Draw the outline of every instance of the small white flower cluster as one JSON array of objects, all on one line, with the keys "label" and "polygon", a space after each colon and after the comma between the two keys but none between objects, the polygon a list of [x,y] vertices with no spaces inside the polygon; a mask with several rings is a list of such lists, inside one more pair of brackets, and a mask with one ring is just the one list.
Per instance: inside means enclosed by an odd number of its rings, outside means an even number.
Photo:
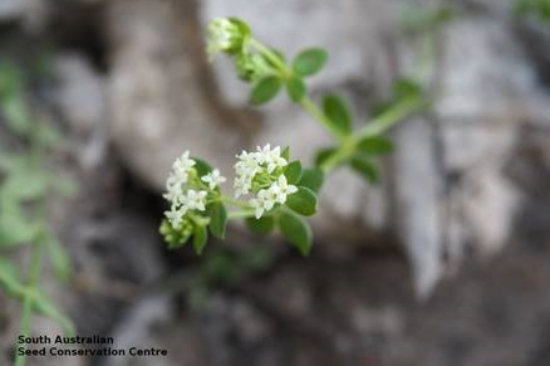
[{"label": "small white flower cluster", "polygon": [[264,213],[272,209],[276,203],[283,204],[287,201],[287,196],[297,192],[298,188],[294,185],[288,184],[286,177],[281,173],[277,181],[273,182],[267,189],[262,189],[257,193],[256,198],[251,199],[250,202],[255,211],[255,216],[257,219],[261,218]]},{"label": "small white flower cluster", "polygon": [[220,186],[222,183],[226,182],[226,178],[222,176],[221,175],[219,170],[218,169],[214,169],[213,171],[207,174],[201,178],[202,181],[208,184],[210,190],[214,190],[215,188]]},{"label": "small white flower cluster", "polygon": [[208,27],[208,39],[207,52],[212,56],[220,52],[229,51],[235,44],[235,38],[239,37],[240,31],[238,26],[229,19],[225,18],[214,19]]},{"label": "small white flower cluster", "polygon": [[[206,190],[202,190],[191,180],[196,179],[196,171],[193,167],[197,164],[193,159],[189,158],[189,151],[185,151],[174,163],[166,184],[167,193],[162,196],[171,203],[171,210],[164,213],[174,228],[179,227],[182,223],[187,212],[192,210],[201,211],[205,211],[206,207],[206,200],[208,193]],[[227,179],[221,176],[219,170],[216,169],[200,178],[203,182],[207,183],[210,190],[214,189]]]},{"label": "small white flower cluster", "polygon": [[281,155],[280,147],[271,148],[269,143],[262,148],[258,147],[256,152],[249,152],[243,151],[238,157],[239,161],[235,164],[236,176],[234,186],[236,190],[236,197],[250,193],[253,189],[254,181],[265,187],[257,191],[255,198],[251,199],[249,203],[255,209],[255,217],[259,219],[266,212],[272,209],[277,203],[283,204],[287,201],[287,196],[296,192],[298,187],[289,184],[281,169],[288,165],[288,161]]}]

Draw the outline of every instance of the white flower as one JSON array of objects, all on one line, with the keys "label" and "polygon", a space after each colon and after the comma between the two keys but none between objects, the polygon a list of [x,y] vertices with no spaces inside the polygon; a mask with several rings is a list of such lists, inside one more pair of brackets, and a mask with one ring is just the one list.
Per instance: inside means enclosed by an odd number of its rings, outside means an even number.
[{"label": "white flower", "polygon": [[252,177],[246,176],[240,176],[235,179],[234,188],[236,189],[235,194],[236,199],[242,195],[245,195],[249,193],[251,189],[252,185]]},{"label": "white flower", "polygon": [[234,188],[236,189],[235,196],[238,197],[249,193],[252,186],[252,181],[255,175],[259,172],[260,168],[257,161],[255,153],[249,153],[243,150],[240,155],[236,155],[239,160],[235,165],[236,176],[234,184]]},{"label": "white flower", "polygon": [[274,184],[268,189],[264,189],[260,190],[255,198],[250,200],[249,202],[252,207],[255,211],[255,217],[258,219],[266,212],[272,209],[277,202],[277,198],[279,194],[279,190],[278,186]]},{"label": "white flower", "polygon": [[186,193],[186,195],[182,201],[181,204],[191,210],[195,210],[204,211],[205,209],[206,200],[207,192],[205,191],[196,191],[190,188]]},{"label": "white flower", "polygon": [[183,216],[186,214],[187,210],[188,209],[184,206],[178,208],[174,205],[172,205],[171,210],[165,212],[165,215],[170,222],[173,227],[176,228],[180,226],[183,220]]},{"label": "white flower", "polygon": [[281,152],[279,145],[271,150],[270,144],[266,144],[263,148],[257,146],[257,159],[259,163],[263,165],[267,168],[267,172],[270,174],[277,168],[283,167],[288,164],[287,160],[280,156]]},{"label": "white flower", "polygon": [[264,207],[266,211],[268,211],[272,209],[276,203],[276,199],[278,195],[278,188],[273,186],[268,189],[263,189],[259,191],[257,197],[261,199],[263,202]]},{"label": "white flower", "polygon": [[242,38],[241,32],[238,26],[229,19],[225,18],[219,18],[221,19],[216,19],[208,26],[207,51],[211,56],[221,52],[228,51],[237,46],[240,37]]},{"label": "white flower", "polygon": [[256,152],[257,159],[260,164],[264,164],[268,158],[271,152],[270,145],[271,144],[266,144],[263,148],[259,146],[257,146],[257,154]]},{"label": "white flower", "polygon": [[[237,198],[242,195],[248,194],[252,189],[254,183],[259,183],[265,185],[271,183],[274,177],[270,176],[276,169],[288,165],[288,161],[281,156],[281,150],[278,146],[272,149],[269,143],[262,147],[258,146],[256,152],[248,152],[244,151],[239,155],[237,155],[238,161],[235,165],[236,176],[234,184],[236,191],[235,195]],[[284,197],[286,198],[286,192]]]},{"label": "white flower", "polygon": [[264,212],[268,210],[269,204],[265,193],[268,192],[265,190],[261,190],[256,197],[250,200],[249,203],[255,211],[255,215],[256,219],[260,219],[264,213]]},{"label": "white flower", "polygon": [[253,176],[258,172],[260,168],[258,160],[258,155],[255,153],[249,153],[243,150],[242,153],[236,157],[240,160],[234,165],[238,175]]},{"label": "white flower", "polygon": [[299,190],[296,186],[289,184],[288,183],[285,175],[281,175],[278,180],[277,182],[273,183],[270,189],[276,186],[278,194],[276,199],[278,203],[283,204],[287,201],[287,196],[295,193]]},{"label": "white flower", "polygon": [[207,174],[201,178],[201,180],[209,185],[210,190],[214,189],[218,186],[226,181],[226,178],[220,175],[220,171],[218,169],[214,169],[213,171]]},{"label": "white flower", "polygon": [[180,178],[173,173],[171,173],[167,179],[166,186],[167,192],[162,196],[166,199],[171,202],[178,202],[183,194],[182,181]]},{"label": "white flower", "polygon": [[172,165],[174,175],[180,180],[182,184],[186,183],[188,179],[188,175],[191,169],[196,163],[194,160],[189,158],[189,151],[185,151]]}]

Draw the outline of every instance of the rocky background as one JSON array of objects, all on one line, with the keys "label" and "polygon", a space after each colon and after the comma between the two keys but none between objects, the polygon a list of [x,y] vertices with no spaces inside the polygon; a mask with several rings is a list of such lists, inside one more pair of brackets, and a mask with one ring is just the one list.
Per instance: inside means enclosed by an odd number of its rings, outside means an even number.
[{"label": "rocky background", "polygon": [[[33,359],[30,365],[279,365],[506,366],[550,364],[550,158],[550,26],[534,16],[517,17],[514,0],[407,1],[403,0],[0,0],[0,59],[14,61],[30,72],[44,62],[46,71],[31,83],[32,108],[58,122],[66,134],[62,149],[52,159],[58,169],[78,182],[78,194],[70,198],[51,197],[49,217],[70,253],[77,271],[69,286],[58,285],[47,270],[42,281],[76,323],[80,334],[113,335],[118,347],[153,346],[170,349],[169,358]],[[221,59],[209,64],[204,51],[204,26],[215,17],[236,15],[250,22],[258,38],[291,54],[306,46],[326,46],[331,56],[327,69],[311,82],[314,97],[335,89],[352,99],[358,119],[367,122],[376,103],[388,96],[395,77],[406,75],[419,58],[420,40],[403,26],[403,15],[412,10],[427,12],[443,4],[452,8],[457,16],[438,31],[432,72],[436,101],[430,113],[407,120],[391,133],[400,148],[383,162],[384,178],[381,186],[371,187],[348,171],[338,171],[324,187],[320,215],[313,220],[317,241],[312,257],[304,260],[276,237],[266,239],[253,236],[235,225],[225,243],[211,241],[204,258],[196,258],[189,249],[167,252],[156,230],[164,207],[160,196],[171,162],[186,148],[229,173],[235,153],[267,142],[290,146],[297,156],[310,162],[314,151],[331,140],[304,112],[282,98],[266,108],[252,109],[247,104],[247,87],[239,82],[228,64]],[[0,292],[0,365],[10,365],[21,306]],[[57,323],[35,316],[34,333],[60,333]],[[0,124],[0,144],[11,137]]]}]

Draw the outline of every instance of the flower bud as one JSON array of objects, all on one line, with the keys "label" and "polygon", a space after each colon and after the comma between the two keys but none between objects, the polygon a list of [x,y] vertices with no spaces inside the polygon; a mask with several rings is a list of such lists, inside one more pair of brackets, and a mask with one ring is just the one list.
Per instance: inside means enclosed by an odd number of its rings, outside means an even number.
[{"label": "flower bud", "polygon": [[207,49],[208,53],[212,56],[222,52],[231,55],[235,55],[242,52],[247,39],[251,36],[251,31],[248,25],[244,22],[236,18],[220,18],[212,21],[208,28],[208,36],[207,40],[208,44]]},{"label": "flower bud", "polygon": [[236,60],[235,65],[237,72],[238,76],[245,81],[250,82],[256,82],[260,80],[268,74],[271,73],[271,69],[269,65],[265,60],[260,54],[253,54],[241,53]]}]

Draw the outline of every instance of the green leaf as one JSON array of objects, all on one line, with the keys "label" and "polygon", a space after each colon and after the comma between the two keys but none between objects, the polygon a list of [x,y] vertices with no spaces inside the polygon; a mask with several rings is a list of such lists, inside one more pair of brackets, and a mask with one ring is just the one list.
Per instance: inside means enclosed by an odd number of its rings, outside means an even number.
[{"label": "green leaf", "polygon": [[286,146],[281,153],[281,157],[288,161],[290,160],[290,147],[288,146]]},{"label": "green leaf", "polygon": [[[279,50],[272,48],[271,49],[272,53],[278,58],[281,63],[286,64],[286,59],[284,53]],[[272,68],[276,69],[280,66],[269,57],[264,57],[266,63],[272,67]]]},{"label": "green leaf", "polygon": [[50,234],[46,236],[46,242],[48,254],[56,275],[59,281],[66,283],[68,282],[72,274],[72,267],[70,258],[66,250],[61,242],[54,236]]},{"label": "green leaf", "polygon": [[50,123],[45,122],[35,123],[36,135],[37,143],[41,146],[45,148],[49,148],[53,147],[57,145],[62,141],[63,137],[61,131],[54,126]]},{"label": "green leaf", "polygon": [[17,95],[21,93],[23,81],[23,76],[20,70],[15,63],[11,62],[2,61],[0,64],[0,97],[4,98],[10,96]]},{"label": "green leaf", "polygon": [[298,185],[306,187],[313,191],[313,192],[318,193],[323,184],[324,180],[324,175],[323,171],[317,168],[309,168],[311,169],[306,169],[302,171],[302,176]]},{"label": "green leaf", "polygon": [[49,187],[49,179],[47,172],[34,169],[26,164],[29,162],[25,162],[15,169],[8,177],[4,183],[3,190],[11,199],[21,201],[31,201],[37,199],[46,195]]},{"label": "green leaf", "polygon": [[328,54],[324,49],[318,48],[311,48],[303,51],[298,55],[294,61],[293,68],[296,73],[301,76],[310,76],[315,74],[319,72],[323,67],[326,63],[328,59]]},{"label": "green leaf", "polygon": [[201,177],[211,172],[213,169],[208,163],[203,160],[198,158],[192,157],[192,158],[195,162],[194,168],[195,168],[199,177]]},{"label": "green leaf", "polygon": [[448,6],[443,5],[431,10],[411,8],[410,10],[405,12],[402,22],[404,29],[409,32],[434,32],[436,31],[456,18],[456,15],[454,10]]},{"label": "green leaf", "polygon": [[297,192],[288,196],[286,203],[286,205],[294,211],[302,215],[306,216],[310,216],[314,215],[317,211],[317,197],[315,193],[309,188],[300,186]]},{"label": "green leaf", "polygon": [[75,335],[75,327],[71,319],[66,316],[59,310],[55,304],[47,294],[42,290],[37,290],[35,293],[35,301],[34,305],[37,311],[45,316],[50,318],[58,322],[63,328],[66,334],[71,335]]},{"label": "green leaf", "polygon": [[302,169],[301,162],[296,160],[296,161],[291,162],[286,168],[284,172],[284,175],[286,176],[288,184],[293,184],[293,185],[298,183],[301,177],[302,173]]},{"label": "green leaf", "polygon": [[20,297],[24,296],[26,290],[25,286],[21,280],[18,268],[15,264],[8,260],[0,257],[0,285],[2,285],[10,296],[16,297]]},{"label": "green leaf", "polygon": [[373,136],[362,139],[357,146],[358,151],[365,154],[372,155],[382,155],[391,153],[395,150],[395,146],[392,141],[388,139],[381,136]]},{"label": "green leaf", "polygon": [[270,76],[263,79],[253,88],[250,99],[250,103],[256,106],[258,106],[266,103],[273,99],[279,92],[282,86],[281,82],[279,78],[275,76]]},{"label": "green leaf", "polygon": [[0,172],[11,172],[12,170],[16,170],[18,166],[22,165],[22,158],[14,154],[10,154],[3,151],[0,151]]},{"label": "green leaf", "polygon": [[546,0],[521,0],[516,3],[516,8],[515,10],[517,15],[522,16],[533,15],[539,18],[539,20],[550,22],[550,1]]},{"label": "green leaf", "polygon": [[208,209],[211,221],[210,222],[210,230],[213,235],[224,240],[225,236],[228,219],[227,211],[223,203],[219,202],[215,202],[208,206]]},{"label": "green leaf", "polygon": [[8,201],[4,198],[0,203],[0,248],[5,247],[13,247],[33,241],[40,232],[42,228],[42,226],[34,221],[28,219],[23,212],[20,205],[13,201]]},{"label": "green leaf", "polygon": [[30,120],[27,109],[25,105],[24,101],[21,96],[11,96],[3,101],[2,105],[4,112],[6,118],[5,119],[8,126],[13,132],[21,136],[27,136],[32,126]]},{"label": "green leaf", "polygon": [[252,31],[248,23],[241,19],[236,17],[229,17],[228,19],[235,25],[239,28],[239,32],[242,37],[247,37],[251,35]]},{"label": "green leaf", "polygon": [[205,246],[206,246],[208,234],[207,233],[206,227],[202,225],[196,225],[194,230],[194,234],[193,243],[195,251],[198,255],[201,255]]},{"label": "green leaf", "polygon": [[335,95],[329,95],[324,98],[323,104],[323,110],[328,119],[332,122],[333,126],[337,128],[342,134],[349,135],[352,131],[352,120],[351,113],[349,108],[342,98]]},{"label": "green leaf", "polygon": [[320,166],[333,155],[337,152],[338,149],[334,147],[332,147],[328,148],[320,149],[317,153],[315,159],[315,166],[319,167]]},{"label": "green leaf", "polygon": [[369,158],[368,156],[362,155],[357,155],[352,159],[351,164],[352,169],[357,172],[365,178],[371,183],[376,184],[380,182],[380,174],[377,168],[374,164]]},{"label": "green leaf", "polygon": [[395,96],[397,100],[401,100],[407,98],[420,98],[424,93],[422,85],[416,81],[410,78],[400,78],[395,82],[393,87]]},{"label": "green leaf", "polygon": [[259,234],[266,235],[270,233],[274,229],[275,223],[273,216],[264,216],[258,219],[251,217],[246,219],[246,223],[250,230],[254,232]]},{"label": "green leaf", "polygon": [[286,84],[286,88],[289,96],[293,102],[298,102],[306,95],[307,91],[306,85],[305,85],[304,81],[300,78],[293,78],[289,80],[288,80]]},{"label": "green leaf", "polygon": [[77,194],[79,189],[78,186],[74,180],[62,177],[59,177],[54,175],[50,175],[49,179],[54,189],[61,195],[65,197],[71,197]]},{"label": "green leaf", "polygon": [[259,246],[252,246],[244,251],[241,255],[239,263],[244,270],[248,272],[255,272],[266,271],[272,266],[275,259],[275,256],[271,249],[267,246],[257,245]]},{"label": "green leaf", "polygon": [[299,249],[302,255],[306,256],[310,253],[313,241],[312,237],[312,233],[310,228],[306,221],[296,214],[289,211],[285,211],[280,214],[278,224],[279,222],[279,227],[283,236]]}]

